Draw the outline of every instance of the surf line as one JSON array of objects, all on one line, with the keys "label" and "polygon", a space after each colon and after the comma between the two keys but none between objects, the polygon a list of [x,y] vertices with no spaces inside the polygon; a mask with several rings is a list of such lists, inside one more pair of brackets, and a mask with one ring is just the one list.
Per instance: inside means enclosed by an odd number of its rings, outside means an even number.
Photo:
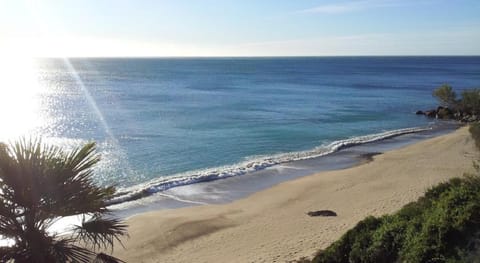
[{"label": "surf line", "polygon": [[197,201],[189,200],[180,198],[173,195],[166,194],[161,192],[159,192],[155,194],[157,194],[161,196],[175,200],[180,202],[187,203],[202,205],[208,205],[209,203]]}]

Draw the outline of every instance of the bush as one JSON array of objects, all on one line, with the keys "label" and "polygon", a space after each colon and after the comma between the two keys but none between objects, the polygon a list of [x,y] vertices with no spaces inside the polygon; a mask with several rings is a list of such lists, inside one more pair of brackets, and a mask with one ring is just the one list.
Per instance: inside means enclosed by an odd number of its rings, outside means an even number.
[{"label": "bush", "polygon": [[443,106],[453,108],[455,107],[457,103],[456,98],[456,94],[451,86],[447,84],[444,84],[433,91],[433,96],[436,97]]},{"label": "bush", "polygon": [[313,262],[464,262],[478,252],[479,246],[478,238],[480,234],[480,177],[476,175],[468,175],[463,178],[455,178],[430,189],[418,201],[408,204],[395,214],[379,218],[369,217],[360,222],[329,247],[314,257]]},{"label": "bush", "polygon": [[463,111],[470,114],[474,114],[476,115],[480,113],[480,89],[470,89],[472,90],[467,90],[463,92],[462,93],[461,107]]},{"label": "bush", "polygon": [[358,223],[356,227],[350,230],[342,237],[341,242],[336,242],[314,259],[314,262],[320,262],[324,263],[333,262],[365,262],[367,255],[366,251],[372,241],[372,237],[371,232],[378,228],[382,222],[382,220],[371,216]]}]

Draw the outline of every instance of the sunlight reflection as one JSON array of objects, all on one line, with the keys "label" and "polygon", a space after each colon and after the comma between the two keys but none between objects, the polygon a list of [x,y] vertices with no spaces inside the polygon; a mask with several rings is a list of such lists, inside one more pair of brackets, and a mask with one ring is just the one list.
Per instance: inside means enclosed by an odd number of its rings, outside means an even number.
[{"label": "sunlight reflection", "polygon": [[[97,166],[97,171],[110,170],[110,166],[122,166],[125,174],[133,175],[134,172],[128,161],[127,153],[121,147],[119,142],[110,128],[102,112],[98,106],[94,98],[91,94],[88,88],[84,83],[73,65],[68,58],[62,58],[69,72],[82,92],[88,103],[101,124],[106,135],[106,139],[104,143],[99,143],[101,151],[102,159]],[[104,175],[100,172],[99,177]],[[93,69],[92,65],[90,68]]]},{"label": "sunlight reflection", "polygon": [[1,123],[0,136],[0,141],[6,141],[30,134],[37,127],[42,124],[42,117],[40,111],[40,96],[43,89],[38,83],[35,68],[35,64],[33,58],[19,57],[3,57],[0,63],[0,72],[3,72],[0,76],[0,119]]},{"label": "sunlight reflection", "polygon": [[69,72],[75,80],[77,84],[80,88],[88,102],[90,106],[94,111],[95,114],[102,125],[106,134],[107,134],[108,138],[109,139],[116,143],[117,141],[115,137],[111,131],[102,113],[98,107],[94,99],[87,88],[84,84],[77,72],[73,66],[70,62],[68,58],[64,58],[63,60],[69,71]]}]

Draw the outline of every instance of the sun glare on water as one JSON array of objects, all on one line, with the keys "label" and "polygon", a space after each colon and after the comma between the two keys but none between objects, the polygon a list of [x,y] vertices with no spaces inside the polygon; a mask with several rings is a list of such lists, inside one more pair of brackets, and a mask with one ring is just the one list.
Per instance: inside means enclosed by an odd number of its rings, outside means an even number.
[{"label": "sun glare on water", "polygon": [[0,61],[0,120],[1,124],[0,129],[0,141],[5,142],[13,140],[23,136],[31,136],[34,129],[40,125],[42,121],[40,110],[40,96],[43,88],[39,85],[35,68],[35,63],[34,59],[25,57],[14,57],[16,56],[7,57],[3,56]]}]

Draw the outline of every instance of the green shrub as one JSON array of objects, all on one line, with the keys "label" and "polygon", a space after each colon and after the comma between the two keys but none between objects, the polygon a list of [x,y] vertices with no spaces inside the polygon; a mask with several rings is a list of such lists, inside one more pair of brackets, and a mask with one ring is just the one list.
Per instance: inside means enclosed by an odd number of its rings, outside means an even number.
[{"label": "green shrub", "polygon": [[366,252],[372,240],[371,232],[379,227],[383,220],[370,216],[358,223],[356,227],[348,231],[339,242],[335,242],[330,248],[322,252],[315,262],[320,262],[324,263],[333,262],[366,262]]},{"label": "green shrub", "polygon": [[479,114],[480,112],[480,89],[470,89],[472,90],[467,90],[463,92],[462,93],[462,98],[460,103],[463,111],[468,113],[471,114]]},{"label": "green shrub", "polygon": [[402,261],[411,262],[425,262],[430,261],[445,262],[449,260],[460,260],[461,256],[458,252],[467,248],[467,244],[471,239],[470,234],[479,232],[480,226],[477,221],[480,217],[479,211],[480,205],[480,196],[478,178],[465,178],[460,185],[456,184],[450,184],[451,187],[440,195],[439,199],[435,200],[430,207],[427,207],[425,213],[421,216],[423,221],[419,230],[410,231],[404,243],[400,254]]},{"label": "green shrub", "polygon": [[433,96],[437,98],[441,104],[442,105],[446,107],[454,108],[457,103],[456,98],[456,94],[451,86],[447,84],[444,84],[433,91]]},{"label": "green shrub", "polygon": [[408,220],[401,219],[400,217],[390,216],[384,217],[384,219],[382,224],[377,228],[373,234],[372,242],[367,251],[368,259],[369,262],[394,262],[398,257],[398,252],[402,249],[398,245],[403,243],[403,240],[405,235],[403,234],[406,230],[408,226],[407,224]]},{"label": "green shrub", "polygon": [[474,89],[464,90],[461,94],[461,98],[457,99],[457,95],[451,86],[447,84],[444,84],[434,90],[432,95],[437,98],[441,105],[447,108],[442,108],[438,110],[437,115],[440,118],[445,119],[449,119],[454,118],[456,113],[467,115],[480,115],[480,89]]},{"label": "green shrub", "polygon": [[395,214],[379,218],[369,217],[359,223],[329,247],[314,257],[313,262],[463,262],[474,255],[478,254],[480,230],[480,177],[476,175],[469,175],[462,178],[455,178],[430,189],[418,201],[408,204]]}]

